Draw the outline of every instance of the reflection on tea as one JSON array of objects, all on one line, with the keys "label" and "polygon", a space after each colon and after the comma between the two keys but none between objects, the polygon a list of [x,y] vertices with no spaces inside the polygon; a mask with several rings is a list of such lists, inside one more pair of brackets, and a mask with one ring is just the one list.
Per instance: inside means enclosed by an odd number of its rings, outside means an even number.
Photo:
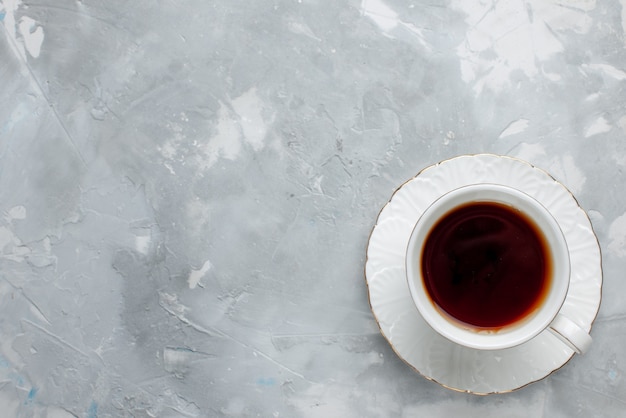
[{"label": "reflection on tea", "polygon": [[514,324],[530,315],[541,303],[548,292],[552,271],[550,251],[542,233],[532,221],[519,211],[506,205],[493,202],[476,202],[462,205],[448,212],[434,226],[427,236],[422,252],[421,266],[426,288],[431,299],[452,318],[476,328],[500,328]]}]

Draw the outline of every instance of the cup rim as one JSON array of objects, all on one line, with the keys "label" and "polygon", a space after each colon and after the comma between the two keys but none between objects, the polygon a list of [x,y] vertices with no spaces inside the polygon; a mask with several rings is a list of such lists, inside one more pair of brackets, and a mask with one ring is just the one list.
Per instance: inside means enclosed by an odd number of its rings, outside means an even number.
[{"label": "cup rim", "polygon": [[[492,183],[476,183],[457,188],[442,195],[427,207],[414,226],[407,244],[405,256],[405,270],[411,297],[420,314],[427,324],[442,336],[456,343],[470,348],[490,350],[508,348],[521,344],[533,338],[547,328],[561,309],[566,297],[570,278],[570,265],[569,252],[565,238],[559,224],[546,207],[527,193],[513,187]],[[517,204],[523,212],[533,212],[526,215],[536,224],[548,243],[553,266],[553,273],[549,291],[543,303],[530,315],[514,324],[495,329],[481,329],[464,325],[457,320],[452,319],[433,302],[427,294],[421,272],[421,257],[423,240],[436,221],[455,208],[463,204],[482,201],[504,203],[508,205]]]}]

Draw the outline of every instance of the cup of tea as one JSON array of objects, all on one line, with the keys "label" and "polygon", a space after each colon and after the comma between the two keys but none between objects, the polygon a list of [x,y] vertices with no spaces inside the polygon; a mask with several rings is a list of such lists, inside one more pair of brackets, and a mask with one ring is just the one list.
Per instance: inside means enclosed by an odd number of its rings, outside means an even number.
[{"label": "cup of tea", "polygon": [[407,246],[406,263],[407,279],[412,298],[423,319],[437,332],[448,339],[463,346],[481,350],[504,349],[522,344],[548,329],[579,354],[585,352],[592,342],[589,334],[575,323],[560,313],[567,294],[570,278],[570,263],[567,243],[558,223],[547,209],[531,196],[511,187],[494,184],[475,184],[456,189],[440,197],[425,210],[413,230]]}]

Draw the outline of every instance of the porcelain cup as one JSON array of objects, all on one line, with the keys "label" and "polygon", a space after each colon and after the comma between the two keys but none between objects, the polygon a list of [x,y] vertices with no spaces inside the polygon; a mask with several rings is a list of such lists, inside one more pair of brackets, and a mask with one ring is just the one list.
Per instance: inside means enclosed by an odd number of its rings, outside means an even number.
[{"label": "porcelain cup", "polygon": [[[570,278],[570,261],[567,243],[558,223],[548,210],[539,202],[528,194],[510,187],[496,184],[474,184],[456,189],[443,195],[426,209],[414,227],[408,243],[406,255],[406,265],[407,279],[411,296],[419,312],[426,322],[438,333],[457,344],[479,350],[490,350],[503,349],[520,345],[547,330],[555,335],[577,353],[585,353],[591,344],[591,336],[573,321],[559,313],[567,295]],[[423,248],[429,233],[441,218],[456,208],[472,202],[492,202],[503,204],[523,213],[532,221],[543,236],[547,245],[547,255],[552,266],[550,279],[547,283],[544,296],[538,306],[529,314],[520,320],[495,329],[475,327],[456,320],[445,313],[429,295],[424,279],[422,268]]]}]

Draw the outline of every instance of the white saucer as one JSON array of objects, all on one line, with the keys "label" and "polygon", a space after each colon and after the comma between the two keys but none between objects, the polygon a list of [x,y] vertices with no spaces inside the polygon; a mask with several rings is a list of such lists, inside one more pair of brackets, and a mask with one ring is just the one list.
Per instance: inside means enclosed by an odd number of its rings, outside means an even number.
[{"label": "white saucer", "polygon": [[501,184],[516,188],[532,196],[548,208],[558,222],[565,236],[569,247],[572,273],[568,294],[560,312],[589,332],[600,306],[602,278],[600,249],[589,219],[568,190],[545,172],[517,159],[487,154],[452,158],[427,168],[399,188],[380,212],[369,240],[365,270],[371,308],[383,334],[399,357],[425,377],[451,389],[478,394],[502,393],[514,390],[541,379],[562,366],[573,356],[573,351],[547,330],[520,346],[503,350],[481,351],[464,347],[451,342],[432,330],[421,317],[410,295],[404,267],[406,247],[414,225],[425,209],[441,195],[462,186],[485,182]]}]

